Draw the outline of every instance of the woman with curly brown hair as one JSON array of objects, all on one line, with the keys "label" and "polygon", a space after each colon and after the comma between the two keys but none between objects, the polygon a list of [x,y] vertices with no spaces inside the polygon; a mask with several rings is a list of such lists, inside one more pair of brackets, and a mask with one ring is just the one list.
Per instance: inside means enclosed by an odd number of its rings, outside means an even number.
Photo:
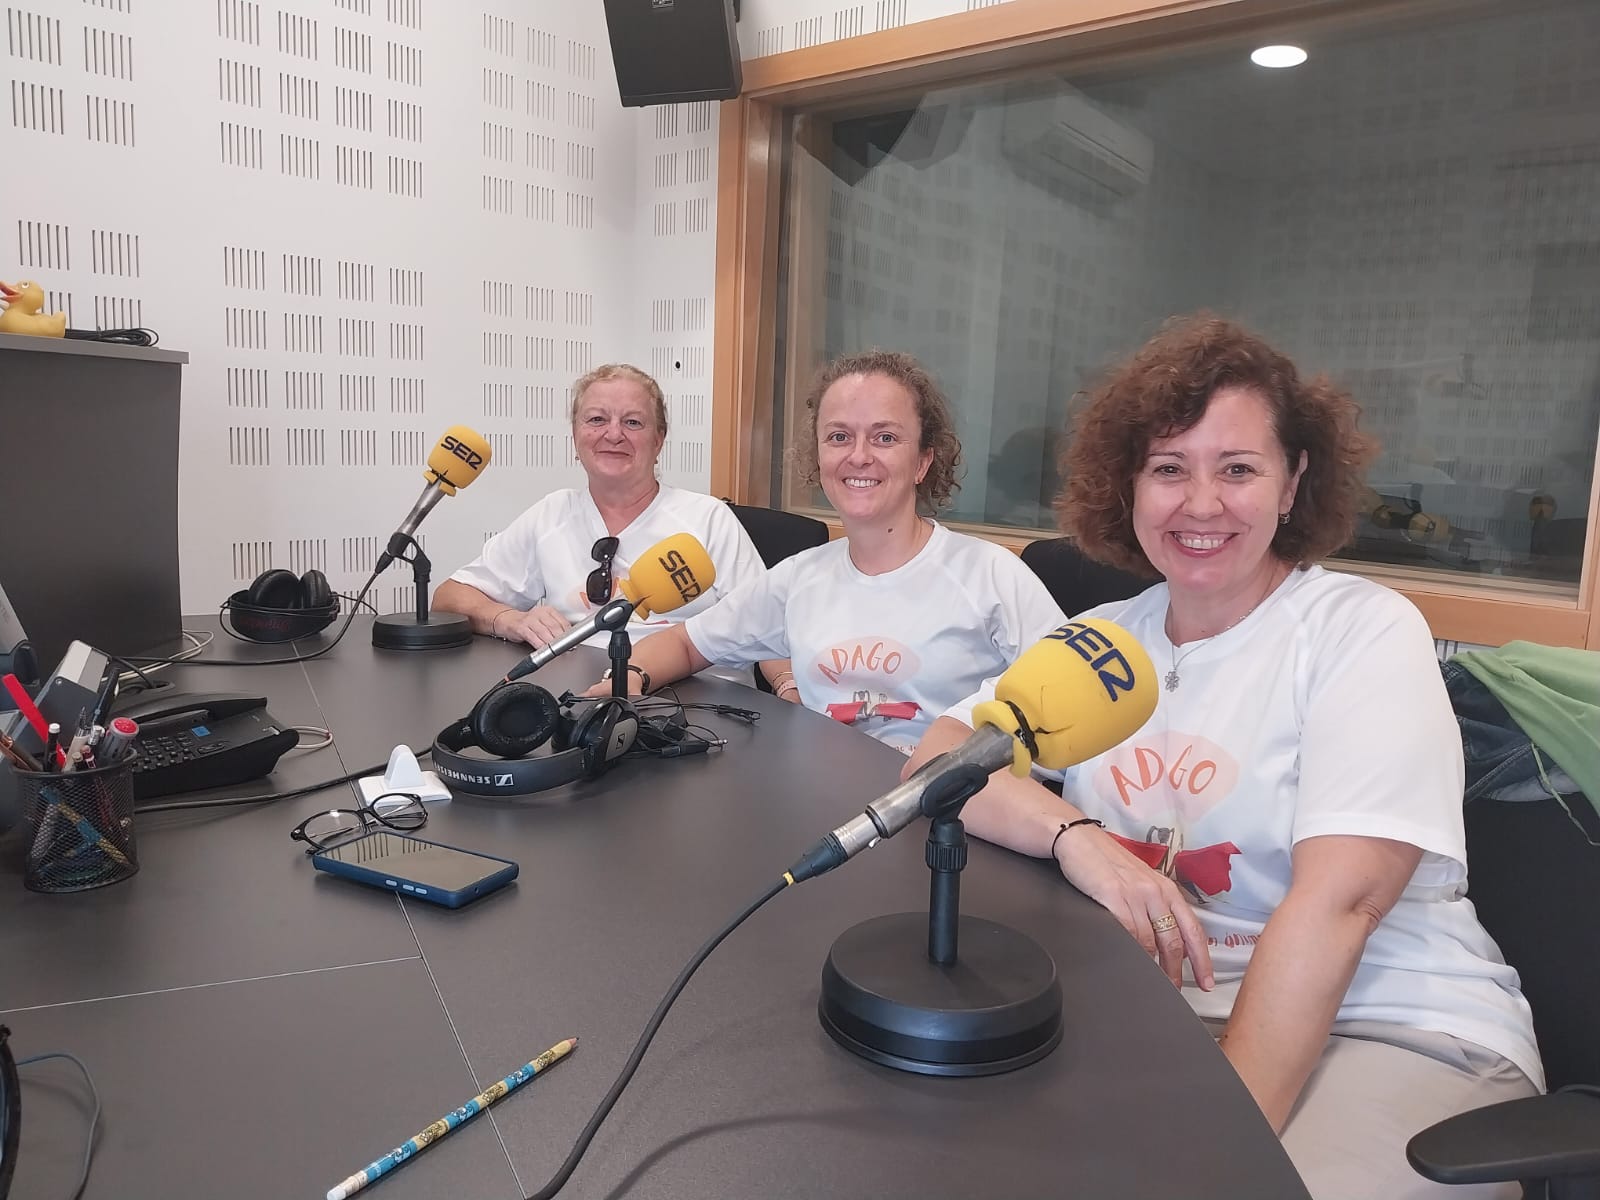
[{"label": "woman with curly brown hair", "polygon": [[976,688],[1063,619],[1043,585],[1013,554],[990,543],[945,529],[931,517],[956,489],[960,447],[946,400],[928,372],[906,353],[874,350],[838,358],[820,371],[807,399],[811,435],[801,455],[804,474],[819,484],[838,514],[846,538],[796,554],[689,621],[637,643],[633,661],[655,686],[716,663],[730,665],[775,658],[791,658],[794,679],[773,681],[777,692],[908,752],[936,716]]},{"label": "woman with curly brown hair", "polygon": [[[1404,1143],[1428,1124],[1471,1107],[1532,1093],[1542,1077],[1528,1009],[1511,970],[1465,900],[1462,748],[1425,621],[1406,598],[1373,582],[1316,565],[1349,539],[1373,442],[1357,428],[1358,406],[1325,379],[1303,380],[1290,360],[1233,323],[1205,315],[1173,322],[1096,390],[1076,422],[1058,514],[1088,555],[1163,581],[1089,614],[1121,623],[1146,647],[1163,678],[1155,715],[1125,744],[1056,776],[996,776],[962,813],[970,831],[1024,853],[1054,858],[1065,878],[1108,909],[1156,959],[1213,1033],[1318,1198],[1442,1196],[1409,1169]],[[992,695],[992,684],[933,724],[907,770],[969,735],[971,704]]]}]

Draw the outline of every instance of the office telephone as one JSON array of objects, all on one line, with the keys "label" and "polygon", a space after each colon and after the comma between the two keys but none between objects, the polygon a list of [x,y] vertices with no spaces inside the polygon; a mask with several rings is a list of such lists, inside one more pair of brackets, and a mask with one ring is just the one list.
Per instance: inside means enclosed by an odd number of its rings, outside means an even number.
[{"label": "office telephone", "polygon": [[230,693],[193,694],[163,690],[153,695],[137,694],[116,704],[111,713],[130,718],[139,724],[133,778],[135,801],[176,793],[227,786],[260,778],[271,772],[280,756],[298,743],[299,734],[266,712],[266,698]]}]

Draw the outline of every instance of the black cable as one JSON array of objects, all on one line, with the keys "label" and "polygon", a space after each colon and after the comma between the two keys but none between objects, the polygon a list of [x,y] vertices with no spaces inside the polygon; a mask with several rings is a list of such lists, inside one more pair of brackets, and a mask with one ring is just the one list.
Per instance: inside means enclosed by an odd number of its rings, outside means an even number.
[{"label": "black cable", "polygon": [[[354,771],[336,778],[282,792],[252,796],[176,801],[152,805],[138,805],[135,810],[136,817],[160,812],[227,807],[274,802],[309,794],[353,781],[364,776],[381,773],[387,769],[386,761],[375,766]],[[419,760],[431,754],[431,747],[413,752]]]},{"label": "black cable", "polygon": [[0,1024],[0,1199],[8,1195],[15,1169],[20,1137],[20,1084],[16,1064],[8,1043],[10,1030]]},{"label": "black cable", "polygon": [[136,674],[145,686],[145,690],[155,690],[159,686],[148,674],[135,664],[125,659],[115,655],[107,655],[108,662],[126,668]]},{"label": "black cable", "polygon": [[195,658],[182,659],[172,658],[140,658],[133,660],[148,665],[169,665],[235,667],[296,664],[313,660],[329,652],[339,644],[358,613],[357,605],[362,602],[381,572],[376,570],[362,587],[337,634],[329,644],[311,653],[289,657],[247,661],[207,660]]},{"label": "black cable", "polygon": [[101,1108],[101,1101],[91,1075],[84,1063],[73,1054],[62,1051],[52,1051],[17,1060],[16,1067],[21,1067],[49,1060],[58,1059],[69,1061],[77,1067],[83,1076],[94,1102],[93,1112],[91,1116],[82,1169],[76,1186],[70,1194],[70,1200],[79,1200],[85,1190],[90,1171]]},{"label": "black cable", "polygon": [[159,335],[153,330],[141,327],[114,329],[91,330],[68,327],[63,333],[66,339],[94,341],[146,347],[155,346],[159,341]]},{"label": "black cable", "polygon": [[790,879],[784,876],[774,883],[758,898],[747,906],[730,922],[708,940],[692,957],[668,990],[648,1021],[644,1031],[618,1076],[579,1135],[571,1152],[547,1184],[524,1200],[549,1200],[557,1194],[570,1178],[599,1128],[632,1078],[668,1011],[701,964],[720,943],[767,902],[790,885]]}]

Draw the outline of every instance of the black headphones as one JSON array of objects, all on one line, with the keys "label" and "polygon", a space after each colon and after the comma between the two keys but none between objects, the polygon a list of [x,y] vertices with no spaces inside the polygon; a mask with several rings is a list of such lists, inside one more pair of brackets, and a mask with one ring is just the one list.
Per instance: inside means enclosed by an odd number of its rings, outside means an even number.
[{"label": "black headphones", "polygon": [[[440,731],[433,746],[432,759],[437,774],[452,787],[473,794],[496,796],[524,795],[599,776],[633,747],[641,720],[629,702],[611,697],[596,701],[575,716],[542,687],[528,683],[502,684],[481,697],[467,716]],[[493,759],[463,753],[472,747],[489,753]],[[533,752],[548,742],[553,752],[534,756]]]},{"label": "black headphones", "polygon": [[313,568],[300,577],[285,569],[272,569],[258,575],[248,588],[233,593],[222,606],[232,630],[240,637],[257,642],[282,642],[313,635],[330,625],[339,614],[339,599],[333,592],[323,572]]}]

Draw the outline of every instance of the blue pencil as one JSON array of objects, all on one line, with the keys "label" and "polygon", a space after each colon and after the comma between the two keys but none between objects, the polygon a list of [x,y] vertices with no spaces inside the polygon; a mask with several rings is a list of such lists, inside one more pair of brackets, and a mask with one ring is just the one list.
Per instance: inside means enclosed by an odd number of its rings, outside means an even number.
[{"label": "blue pencil", "polygon": [[345,1200],[405,1162],[419,1152],[570,1053],[577,1043],[578,1038],[568,1038],[485,1090],[466,1103],[435,1122],[389,1153],[327,1192],[327,1200]]}]

